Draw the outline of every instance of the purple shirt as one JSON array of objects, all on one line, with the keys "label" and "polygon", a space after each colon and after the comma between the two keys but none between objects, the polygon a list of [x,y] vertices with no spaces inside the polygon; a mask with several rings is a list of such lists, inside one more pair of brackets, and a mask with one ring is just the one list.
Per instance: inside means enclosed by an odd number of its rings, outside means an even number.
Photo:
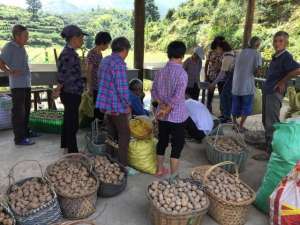
[{"label": "purple shirt", "polygon": [[97,99],[96,108],[99,108],[101,111],[112,114],[128,113],[129,101],[129,92],[126,69],[126,64],[122,58],[117,54],[113,53],[113,54],[104,58],[101,63],[99,69],[98,73],[98,77],[101,77]]},{"label": "purple shirt", "polygon": [[181,64],[177,64],[172,62],[168,62],[166,66],[156,73],[155,76],[152,89],[152,98],[166,104],[170,105],[172,109],[168,116],[162,120],[177,123],[181,123],[186,121],[188,117],[188,113],[185,104],[185,93],[188,81],[188,77],[186,72]]},{"label": "purple shirt", "polygon": [[92,80],[93,90],[98,90],[99,83],[100,79],[97,74],[98,72],[99,66],[102,59],[103,58],[102,55],[97,53],[96,49],[91,49],[88,54],[87,57],[87,63],[91,65],[92,67],[91,74],[92,76]]}]

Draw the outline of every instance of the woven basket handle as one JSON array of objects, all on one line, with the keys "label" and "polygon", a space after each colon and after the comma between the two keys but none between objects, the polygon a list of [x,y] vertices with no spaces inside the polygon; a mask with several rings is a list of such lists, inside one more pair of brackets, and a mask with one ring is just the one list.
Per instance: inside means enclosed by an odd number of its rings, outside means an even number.
[{"label": "woven basket handle", "polygon": [[44,175],[42,167],[40,163],[36,160],[24,160],[17,162],[9,171],[8,177],[9,183],[9,188],[12,184],[16,184],[15,183],[14,171],[17,166],[25,162],[31,162],[35,163],[39,166],[41,174],[42,179],[44,179]]},{"label": "woven basket handle", "polygon": [[206,183],[208,179],[208,177],[214,169],[215,169],[222,166],[226,165],[230,165],[230,164],[234,165],[235,169],[235,175],[237,180],[239,180],[239,175],[238,166],[233,162],[229,161],[226,161],[222,162],[212,166],[205,172],[204,177],[204,182]]},{"label": "woven basket handle", "polygon": [[82,224],[91,225],[95,225],[97,224],[92,221],[82,220],[78,220],[80,221],[75,221],[65,222],[60,225],[75,225]]},{"label": "woven basket handle", "polygon": [[219,132],[221,128],[226,127],[231,127],[236,128],[238,137],[238,143],[239,141],[241,145],[246,146],[246,143],[245,143],[240,131],[237,125],[236,124],[226,123],[224,124],[220,124],[217,129],[216,136],[214,141],[214,145],[212,146],[216,147],[217,141],[219,137]]},{"label": "woven basket handle", "polygon": [[[79,159],[83,159],[88,163],[89,167],[89,172],[91,173],[93,169],[93,165],[92,161],[88,158],[89,157],[81,153],[70,153],[65,155],[57,162],[60,162],[66,159],[68,159],[73,157],[75,156],[81,158]],[[79,161],[81,160],[75,159],[73,158],[73,160],[75,160]]]}]

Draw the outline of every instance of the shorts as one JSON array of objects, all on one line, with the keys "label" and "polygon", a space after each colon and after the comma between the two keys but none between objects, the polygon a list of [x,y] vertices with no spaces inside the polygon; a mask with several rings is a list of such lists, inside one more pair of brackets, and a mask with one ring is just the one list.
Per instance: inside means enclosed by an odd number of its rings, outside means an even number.
[{"label": "shorts", "polygon": [[254,95],[247,95],[241,96],[233,95],[232,98],[232,115],[235,116],[239,117],[242,116],[248,116],[252,115],[253,105]]}]

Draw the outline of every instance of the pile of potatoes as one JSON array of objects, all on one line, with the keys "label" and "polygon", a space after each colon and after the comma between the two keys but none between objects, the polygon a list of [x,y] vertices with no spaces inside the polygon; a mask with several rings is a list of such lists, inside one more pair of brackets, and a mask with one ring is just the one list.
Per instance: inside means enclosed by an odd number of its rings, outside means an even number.
[{"label": "pile of potatoes", "polygon": [[[230,137],[218,137],[218,138],[216,142],[216,147],[220,150],[224,152],[231,153],[238,153],[242,152],[243,148],[237,143],[237,141]],[[214,145],[214,142],[213,143]]]},{"label": "pile of potatoes", "polygon": [[8,214],[4,208],[0,206],[0,224],[3,225],[12,225],[14,224],[13,220],[9,214]]},{"label": "pile of potatoes", "polygon": [[208,200],[206,196],[202,190],[196,185],[188,181],[181,180],[177,180],[171,183],[167,181],[155,181],[149,186],[148,191],[153,203],[161,212],[170,213],[175,215],[177,214],[188,213],[197,210],[205,209],[208,205]]},{"label": "pile of potatoes", "polygon": [[26,214],[27,213],[42,206],[47,203],[51,201],[54,197],[49,186],[50,185],[45,182],[41,182],[41,180],[35,178],[25,182],[21,185],[19,186],[15,185],[11,188],[11,192],[9,195],[10,204],[14,212],[15,212],[20,215]]},{"label": "pile of potatoes", "polygon": [[103,183],[110,184],[121,184],[125,176],[125,174],[121,169],[119,165],[119,164],[111,162],[106,156],[96,156],[94,160],[95,171],[99,180]]},{"label": "pile of potatoes", "polygon": [[[206,186],[211,194],[212,193],[219,198],[223,200],[235,203],[243,202],[251,199],[253,195],[252,191],[250,190],[242,183],[234,177],[228,175],[224,170],[218,168],[214,170],[213,170],[209,176],[206,185]],[[193,177],[193,178],[197,179],[201,179],[201,176],[197,175],[197,173],[195,173]]]},{"label": "pile of potatoes", "polygon": [[55,189],[57,190],[60,195],[63,195],[75,197],[81,197],[92,193],[96,190],[97,186],[97,182],[95,178],[91,175],[86,167],[80,162],[67,160],[68,161],[57,162],[59,163],[54,164],[51,170],[48,175],[49,179],[54,185]]}]

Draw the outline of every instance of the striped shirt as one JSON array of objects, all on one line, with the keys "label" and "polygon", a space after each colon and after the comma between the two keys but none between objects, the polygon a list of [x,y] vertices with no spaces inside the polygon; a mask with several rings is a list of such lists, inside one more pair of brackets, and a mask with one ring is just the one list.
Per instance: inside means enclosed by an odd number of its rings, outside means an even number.
[{"label": "striped shirt", "polygon": [[99,84],[99,89],[97,98],[96,107],[97,108],[106,113],[113,114],[125,113],[129,113],[128,108],[129,110],[129,92],[127,76],[126,69],[126,64],[122,58],[116,53],[112,53],[111,55],[104,58],[101,63],[98,72],[98,77],[102,77]]},{"label": "striped shirt", "polygon": [[188,113],[185,104],[185,93],[188,81],[188,76],[182,65],[171,62],[168,62],[166,66],[156,73],[155,76],[152,89],[152,98],[162,103],[169,105],[172,109],[171,111],[164,120],[175,123],[181,123],[186,121],[188,117]]}]

